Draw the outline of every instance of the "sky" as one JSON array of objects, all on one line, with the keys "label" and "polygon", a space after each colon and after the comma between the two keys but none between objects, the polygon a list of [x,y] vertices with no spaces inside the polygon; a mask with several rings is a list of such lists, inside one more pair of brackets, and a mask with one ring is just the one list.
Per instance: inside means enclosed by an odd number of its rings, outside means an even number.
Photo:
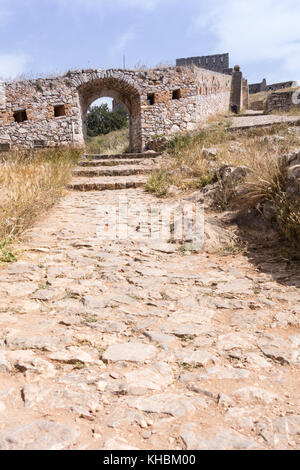
[{"label": "sky", "polygon": [[22,76],[41,76],[64,73],[69,69],[84,68],[122,68],[125,54],[126,68],[132,68],[139,65],[154,66],[161,64],[172,65],[177,58],[230,52],[230,66],[239,65],[251,84],[266,78],[268,83],[290,80],[300,80],[300,0],[126,0],[0,0],[0,77],[6,79]]}]

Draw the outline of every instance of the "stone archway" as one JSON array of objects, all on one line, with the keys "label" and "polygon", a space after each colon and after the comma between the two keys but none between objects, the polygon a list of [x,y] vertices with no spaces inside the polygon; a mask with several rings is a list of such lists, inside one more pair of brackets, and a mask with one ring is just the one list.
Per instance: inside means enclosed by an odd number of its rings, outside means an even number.
[{"label": "stone archway", "polygon": [[141,112],[141,100],[139,90],[125,79],[119,77],[109,76],[104,77],[88,77],[88,79],[78,87],[79,99],[80,103],[82,124],[84,137],[86,138],[86,118],[87,112],[91,104],[96,100],[102,97],[110,97],[115,99],[123,104],[127,110],[129,115],[130,135],[130,152],[142,152]]}]

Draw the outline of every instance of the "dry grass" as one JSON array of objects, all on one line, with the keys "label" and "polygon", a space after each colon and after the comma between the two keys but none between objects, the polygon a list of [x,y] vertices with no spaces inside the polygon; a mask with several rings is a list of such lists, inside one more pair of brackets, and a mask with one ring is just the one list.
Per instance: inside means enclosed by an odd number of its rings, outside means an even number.
[{"label": "dry grass", "polygon": [[275,115],[294,116],[300,116],[300,107],[294,106],[296,107],[293,107],[287,111],[279,110],[274,110],[268,113],[268,114]]},{"label": "dry grass", "polygon": [[[225,163],[232,166],[243,165],[250,167],[258,174],[266,173],[263,167],[270,168],[270,154],[274,157],[281,154],[286,153],[300,146],[300,136],[288,132],[288,125],[277,125],[267,128],[255,128],[243,131],[235,132],[230,131],[228,123],[220,122],[215,123],[200,131],[185,134],[176,136],[169,144],[168,151],[160,169],[154,171],[148,181],[146,189],[160,197],[166,195],[169,187],[174,185],[183,190],[200,188],[210,183],[215,176],[216,169]],[[215,148],[217,152],[216,157],[208,155],[203,149]],[[276,140],[277,133],[283,136],[285,140]]]},{"label": "dry grass", "polygon": [[160,169],[153,171],[146,185],[146,190],[155,194],[160,197],[166,195],[170,186],[176,186],[183,190],[199,188],[210,182],[213,173],[214,162],[203,157],[202,147],[210,148],[217,143],[223,144],[230,138],[234,139],[235,137],[227,131],[230,123],[224,123],[214,123],[200,131],[177,135],[168,145],[168,149],[169,159],[167,155]]},{"label": "dry grass", "polygon": [[0,261],[14,261],[14,256],[10,250],[9,245],[21,232],[30,227],[40,214],[53,205],[62,194],[67,183],[70,179],[73,166],[77,161],[80,153],[79,149],[61,148],[36,151],[13,152],[3,155],[0,161]]},{"label": "dry grass", "polygon": [[[286,198],[284,190],[286,181],[286,175],[279,166],[279,157],[300,147],[300,134],[297,127],[291,128],[286,123],[265,128],[256,128],[235,132],[229,131],[225,124],[215,124],[202,131],[178,136],[170,142],[168,153],[160,169],[154,171],[148,181],[146,189],[160,197],[168,195],[169,186],[176,186],[182,190],[200,189],[210,183],[218,181],[216,172],[222,165],[237,166],[245,166],[253,170],[242,185],[242,193],[236,183],[224,183],[219,180],[219,190],[216,202],[220,210],[230,207],[235,208],[258,208],[263,201],[269,201],[274,205],[277,217],[278,226],[281,232],[292,243],[299,244],[300,238],[300,208]],[[212,148],[217,150],[217,155],[213,156],[203,152],[203,148]]]},{"label": "dry grass", "polygon": [[274,91],[270,91],[270,93],[287,93],[291,92],[300,91],[300,88],[298,87],[287,87],[289,88],[284,88]]},{"label": "dry grass", "polygon": [[265,103],[267,100],[267,98],[270,93],[271,92],[266,91],[265,92],[261,92],[253,94],[249,94],[249,102],[250,106],[253,102],[261,101]]},{"label": "dry grass", "polygon": [[243,194],[237,199],[233,198],[233,202],[239,205],[239,209],[245,209],[255,208],[260,211],[263,203],[269,202],[272,208],[278,229],[285,239],[289,241],[291,247],[297,251],[293,255],[297,252],[299,257],[300,235],[300,200],[288,198],[285,191],[287,183],[287,172],[286,168],[281,167],[279,158],[281,154],[274,153],[265,158],[263,158],[258,154],[254,160],[252,167],[253,173],[249,175],[243,185]]},{"label": "dry grass", "polygon": [[88,138],[88,152],[93,153],[105,154],[109,154],[124,153],[129,151],[129,128],[124,128],[124,129],[113,131],[108,134],[104,135],[100,135],[96,137]]}]

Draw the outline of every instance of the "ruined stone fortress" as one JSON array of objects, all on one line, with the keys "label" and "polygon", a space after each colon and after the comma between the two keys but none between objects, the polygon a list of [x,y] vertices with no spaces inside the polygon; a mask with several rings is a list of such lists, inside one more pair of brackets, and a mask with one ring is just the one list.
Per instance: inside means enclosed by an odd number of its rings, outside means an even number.
[{"label": "ruined stone fortress", "polygon": [[[38,148],[63,144],[84,145],[86,138],[86,118],[89,107],[97,99],[103,97],[112,97],[115,103],[120,103],[127,109],[130,123],[130,151],[140,152],[146,149],[158,136],[170,136],[178,132],[197,129],[211,115],[232,111],[237,113],[243,108],[248,108],[249,93],[256,93],[265,89],[276,90],[294,85],[295,81],[267,86],[264,79],[262,84],[254,84],[249,86],[239,67],[230,68],[228,53],[222,54],[176,59],[176,67],[162,67],[148,70],[103,70],[95,69],[69,71],[66,75],[52,78],[6,82],[0,82],[0,152],[15,148]],[[270,109],[281,109],[290,107],[290,96],[282,103],[283,94],[280,99],[276,96],[270,98]]]},{"label": "ruined stone fortress", "polygon": [[[181,131],[189,131],[200,127],[210,115],[231,111],[238,112],[243,108],[248,108],[249,86],[238,66],[233,69],[229,67],[229,53],[217,55],[178,59],[175,67],[162,67],[148,70],[103,70],[95,69],[69,71],[65,76],[6,82],[0,82],[0,151],[6,151],[13,148],[38,148],[63,144],[84,145],[86,137],[86,118],[89,107],[96,100],[102,97],[112,97],[116,103],[121,103],[128,111],[130,126],[130,152],[142,152],[159,136],[170,136]],[[250,92],[260,87],[256,85],[250,85]]]},{"label": "ruined stone fortress", "polygon": [[178,66],[148,70],[93,70],[69,71],[66,75],[53,78],[7,82],[0,84],[0,146],[2,150],[16,147],[27,148],[50,146],[62,144],[84,144],[86,133],[86,116],[89,106],[97,99],[103,97],[111,97],[124,104],[130,116],[130,146],[132,152],[139,152],[147,148],[148,143],[160,135],[172,135],[179,131],[186,131],[195,129],[211,115],[228,111],[230,102],[232,76],[193,66],[187,67]]}]

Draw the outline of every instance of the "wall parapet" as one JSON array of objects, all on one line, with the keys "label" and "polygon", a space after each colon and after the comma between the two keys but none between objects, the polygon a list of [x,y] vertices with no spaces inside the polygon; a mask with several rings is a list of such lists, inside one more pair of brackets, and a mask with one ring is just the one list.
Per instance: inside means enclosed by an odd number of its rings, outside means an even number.
[{"label": "wall parapet", "polygon": [[261,83],[250,84],[249,87],[249,92],[250,94],[254,94],[262,92],[274,91],[284,89],[297,87],[298,85],[297,81],[291,81],[276,83],[268,85],[265,78]]},{"label": "wall parapet", "polygon": [[200,56],[184,58],[176,59],[176,66],[195,66],[199,67],[216,72],[227,74],[231,74],[232,70],[229,65],[229,52],[224,54],[217,54],[205,56]]}]

